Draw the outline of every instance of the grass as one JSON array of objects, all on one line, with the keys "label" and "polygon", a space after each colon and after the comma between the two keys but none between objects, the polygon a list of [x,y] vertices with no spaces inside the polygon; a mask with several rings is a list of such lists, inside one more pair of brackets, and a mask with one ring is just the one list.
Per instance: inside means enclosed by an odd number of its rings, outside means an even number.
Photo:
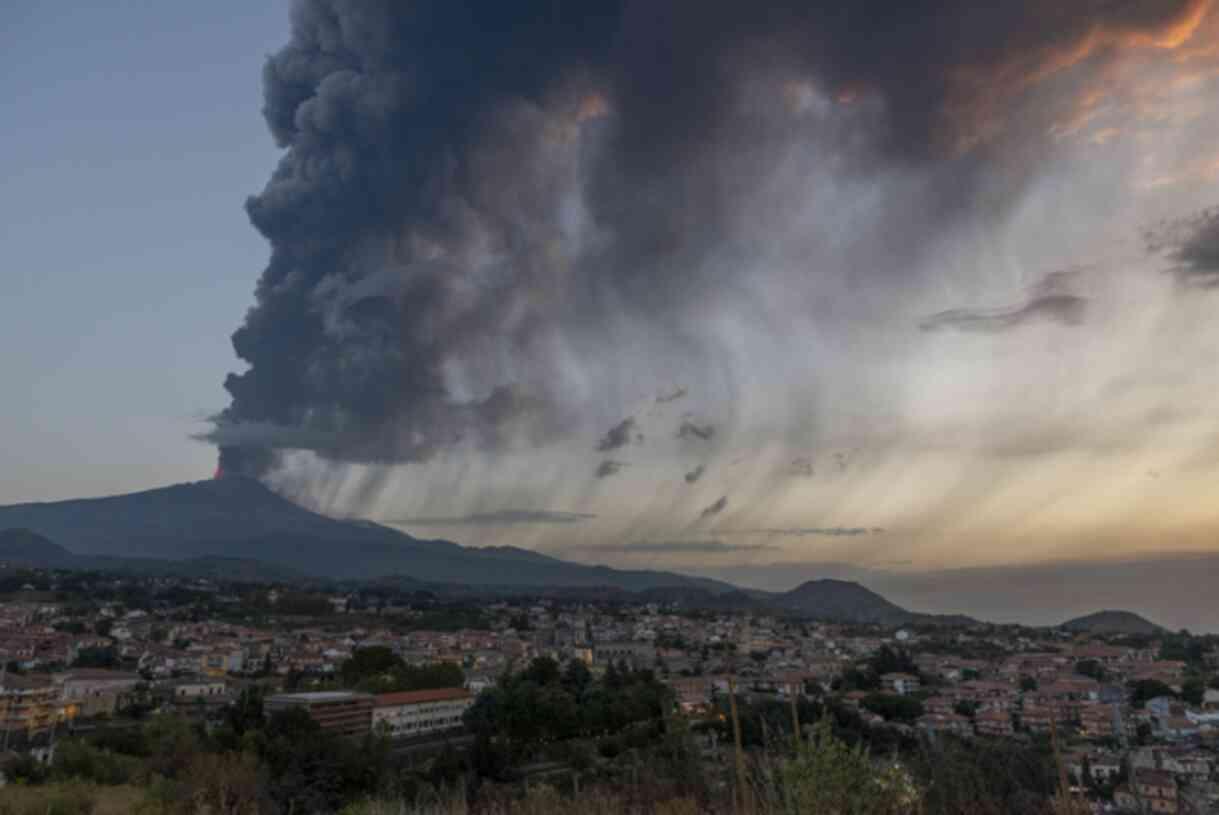
[{"label": "grass", "polygon": [[102,786],[81,782],[66,782],[39,786],[28,786],[12,784],[0,788],[0,815],[129,815],[140,812],[146,800],[144,790],[130,786]]}]

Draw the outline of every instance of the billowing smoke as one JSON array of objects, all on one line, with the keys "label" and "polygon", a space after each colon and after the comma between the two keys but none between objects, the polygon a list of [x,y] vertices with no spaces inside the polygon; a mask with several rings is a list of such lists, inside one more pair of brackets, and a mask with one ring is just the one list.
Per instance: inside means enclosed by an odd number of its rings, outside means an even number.
[{"label": "billowing smoke", "polygon": [[[705,342],[702,321],[731,299],[756,302],[768,274],[810,318],[835,290],[815,291],[822,270],[801,261],[814,255],[847,271],[834,285],[859,295],[862,314],[873,308],[853,270],[868,269],[882,288],[909,286],[919,255],[967,209],[1001,218],[1025,184],[1022,164],[1043,154],[1047,132],[1075,110],[1077,96],[1033,93],[1044,77],[1062,73],[1081,88],[1126,48],[1172,48],[1195,29],[1210,0],[1099,2],[939,0],[828,2],[689,0],[551,2],[547,0],[300,0],[293,5],[291,42],[269,60],[264,73],[266,121],[285,154],[264,190],[246,203],[251,222],[271,243],[271,258],[233,348],[250,367],[225,381],[231,400],[208,437],[220,446],[222,471],[264,475],[285,450],[305,450],[335,462],[389,463],[423,461],[448,448],[496,451],[546,443],[631,402],[633,382],[654,394],[675,377],[702,385],[704,399],[735,393],[733,370]],[[864,202],[865,209],[823,220],[788,219],[789,235],[761,241],[759,227],[778,212],[789,216],[808,201],[810,184],[819,196]],[[869,191],[884,180],[894,194],[869,201]]]}]

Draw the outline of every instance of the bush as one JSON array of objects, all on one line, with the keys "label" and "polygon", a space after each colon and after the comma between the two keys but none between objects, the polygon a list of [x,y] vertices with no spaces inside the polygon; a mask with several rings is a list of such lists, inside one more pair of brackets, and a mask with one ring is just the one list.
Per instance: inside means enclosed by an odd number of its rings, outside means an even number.
[{"label": "bush", "polygon": [[[920,811],[921,793],[905,769],[894,763],[876,766],[863,746],[853,747],[835,737],[828,721],[823,719],[814,729],[810,740],[802,743],[796,755],[780,763],[777,790],[773,786],[768,790],[773,809],[792,815],[807,813],[851,813],[855,815],[900,815]],[[779,806],[773,807],[777,798]]]}]

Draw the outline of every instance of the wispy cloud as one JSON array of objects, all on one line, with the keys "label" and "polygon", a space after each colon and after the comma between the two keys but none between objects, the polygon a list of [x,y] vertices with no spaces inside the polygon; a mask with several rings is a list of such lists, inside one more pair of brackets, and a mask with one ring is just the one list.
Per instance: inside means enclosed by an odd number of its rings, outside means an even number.
[{"label": "wispy cloud", "polygon": [[624,462],[613,460],[605,460],[600,463],[595,471],[596,478],[604,478],[615,475],[628,465]]},{"label": "wispy cloud", "polygon": [[758,535],[800,537],[848,537],[884,534],[885,530],[879,527],[799,527],[795,528],[765,528],[730,530],[718,530],[721,534],[738,535]]},{"label": "wispy cloud", "polygon": [[687,439],[696,438],[705,441],[709,440],[715,435],[715,426],[709,423],[701,425],[688,419],[684,419],[680,425],[676,435],[680,439]]},{"label": "wispy cloud", "polygon": [[723,496],[712,504],[705,508],[700,514],[700,519],[704,519],[720,513],[726,508],[728,501],[727,496]]},{"label": "wispy cloud", "polygon": [[580,524],[596,518],[596,514],[584,513],[560,512],[544,510],[505,509],[487,513],[476,513],[462,516],[405,518],[388,520],[383,523],[405,526],[489,526],[538,524],[563,525]]},{"label": "wispy cloud", "polygon": [[704,540],[641,541],[603,544],[592,548],[599,552],[628,553],[702,554],[765,550],[775,548],[766,544],[740,544],[728,543],[714,539]]},{"label": "wispy cloud", "polygon": [[1046,320],[1066,325],[1076,325],[1082,322],[1087,305],[1087,299],[1070,291],[1075,274],[1064,271],[1050,274],[1034,289],[1024,303],[998,308],[955,308],[931,315],[922,321],[919,328],[924,331],[951,329],[963,332],[996,333],[1012,330],[1036,320]]},{"label": "wispy cloud", "polygon": [[[598,443],[596,449],[601,452],[606,452],[618,449],[631,443],[637,424],[633,417],[628,417],[608,430]],[[638,436],[638,440],[642,440],[642,436]]]}]

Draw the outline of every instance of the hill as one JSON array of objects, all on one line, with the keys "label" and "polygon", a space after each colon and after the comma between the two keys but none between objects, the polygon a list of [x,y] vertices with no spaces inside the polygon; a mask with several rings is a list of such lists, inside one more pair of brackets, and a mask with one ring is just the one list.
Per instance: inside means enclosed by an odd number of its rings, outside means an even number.
[{"label": "hill", "polygon": [[0,529],[0,564],[45,568],[74,568],[75,557],[72,553],[42,536],[28,529],[20,528]]},{"label": "hill", "polygon": [[172,575],[195,578],[224,578],[255,582],[298,580],[303,576],[294,570],[247,558],[232,558],[208,556],[180,560],[78,555],[27,529],[0,529],[0,566],[88,571],[117,572],[147,576],[154,575]]},{"label": "hill", "polygon": [[1070,620],[1061,624],[1061,628],[1075,633],[1152,635],[1163,633],[1165,629],[1141,616],[1132,612],[1121,610],[1104,610]]},{"label": "hill", "polygon": [[21,537],[24,553],[42,546],[48,558],[70,556],[73,568],[98,568],[98,558],[123,558],[110,566],[125,568],[153,567],[159,561],[187,562],[221,572],[228,565],[260,563],[268,567],[307,576],[338,579],[361,579],[397,575],[424,582],[506,586],[611,587],[634,590],[670,586],[695,586],[718,592],[732,588],[725,583],[666,572],[621,570],[573,563],[511,547],[475,548],[441,540],[422,540],[376,523],[330,518],[299,506],[252,479],[231,477],[102,498],[0,506],[0,527],[27,530],[46,543]]},{"label": "hill", "polygon": [[774,605],[819,620],[858,623],[876,623],[897,625],[917,620],[920,616],[894,604],[878,594],[855,582],[832,579],[809,580],[789,592],[775,596],[772,601]]}]

